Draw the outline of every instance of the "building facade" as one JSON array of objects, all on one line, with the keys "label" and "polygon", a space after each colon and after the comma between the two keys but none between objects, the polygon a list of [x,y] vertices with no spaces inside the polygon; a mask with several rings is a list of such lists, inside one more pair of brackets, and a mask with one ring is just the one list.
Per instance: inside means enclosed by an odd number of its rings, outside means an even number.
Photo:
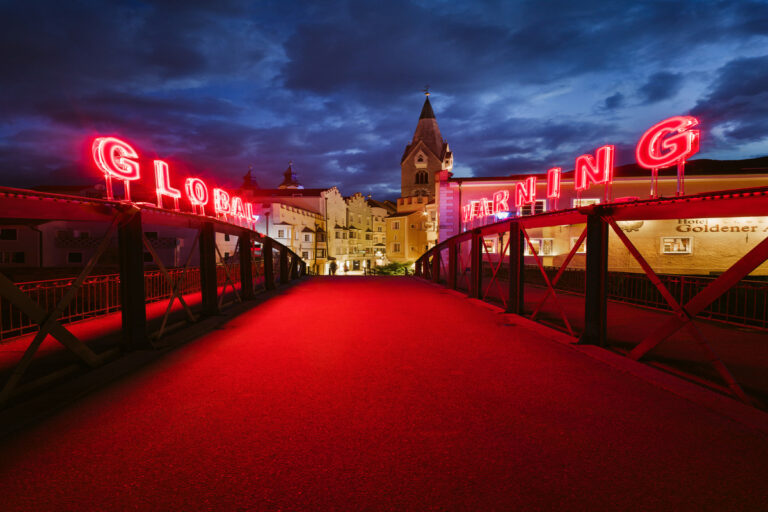
[{"label": "building facade", "polygon": [[[448,172],[439,174],[437,202],[440,240],[444,240],[459,233],[507,218],[610,202],[627,202],[649,198],[651,190],[650,172],[633,164],[615,168],[611,185],[594,185],[581,192],[575,191],[573,171],[563,173],[560,184],[561,194],[558,199],[547,199],[547,174],[494,177],[453,178]],[[620,226],[650,265],[660,274],[715,275],[724,271],[742,255],[768,236],[768,217],[719,218],[714,211],[712,217],[699,219],[643,220],[622,222]],[[768,157],[737,161],[691,160],[685,164],[685,194],[691,194],[768,186]],[[584,224],[530,229],[531,244],[545,266],[560,266],[583,231]],[[610,231],[609,250],[609,271],[639,273],[643,270],[614,233]],[[536,178],[534,202],[518,209],[514,208],[513,201],[516,185],[530,178]],[[677,176],[673,168],[658,176],[658,197],[675,197],[677,189]],[[501,193],[500,197],[508,197],[509,210],[485,215],[491,208],[484,209],[484,205],[492,203],[495,195]],[[584,249],[579,249],[569,267],[585,268]],[[751,275],[768,275],[768,263],[764,263]],[[530,248],[526,246],[527,264],[535,264]],[[490,242],[490,250],[499,250],[497,242]]]}]

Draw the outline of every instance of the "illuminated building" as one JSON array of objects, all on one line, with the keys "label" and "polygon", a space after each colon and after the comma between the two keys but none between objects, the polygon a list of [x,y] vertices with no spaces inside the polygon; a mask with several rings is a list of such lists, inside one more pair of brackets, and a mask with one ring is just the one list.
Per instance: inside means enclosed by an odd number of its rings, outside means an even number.
[{"label": "illuminated building", "polygon": [[[603,183],[590,183],[586,187],[574,169],[554,176],[552,172],[501,177],[452,177],[449,171],[439,172],[437,201],[440,227],[439,238],[444,240],[461,232],[519,215],[527,215],[609,202],[634,202],[656,197],[674,197],[679,195],[750,188],[768,185],[768,157],[737,161],[695,160],[686,161],[684,171],[672,163],[671,169],[659,168],[657,181],[648,161],[611,168]],[[752,248],[768,234],[768,217],[719,218],[714,211],[711,219],[648,220],[619,223],[622,229],[657,272],[669,274],[717,274],[727,269],[737,257]],[[553,227],[531,229],[528,235],[544,266],[559,267],[581,234],[584,225],[565,225]],[[638,264],[612,232],[609,247],[609,270],[621,272],[643,272]],[[570,263],[571,268],[584,268],[583,248]],[[768,264],[763,264],[752,275],[768,275]],[[496,252],[498,242],[491,242],[488,249]],[[697,135],[688,148],[697,148]],[[525,187],[534,183],[532,194]],[[532,256],[526,259],[526,263],[533,264]],[[515,196],[525,190],[520,200]]]},{"label": "illuminated building", "polygon": [[387,252],[391,261],[406,263],[412,262],[426,250],[437,242],[437,211],[435,201],[435,191],[437,186],[439,173],[444,170],[449,172],[453,165],[453,155],[447,142],[443,139],[427,93],[412,141],[406,147],[401,159],[401,196],[397,201],[397,213],[387,218]]}]

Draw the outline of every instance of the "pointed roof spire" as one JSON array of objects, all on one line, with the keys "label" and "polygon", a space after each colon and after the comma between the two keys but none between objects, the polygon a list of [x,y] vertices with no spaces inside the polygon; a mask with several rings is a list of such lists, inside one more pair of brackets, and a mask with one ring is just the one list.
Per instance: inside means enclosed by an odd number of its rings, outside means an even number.
[{"label": "pointed roof spire", "polygon": [[282,183],[279,186],[280,189],[289,188],[303,188],[298,181],[296,175],[292,169],[292,161],[289,161],[289,166],[283,174],[284,178]]},{"label": "pointed roof spire", "polygon": [[433,111],[432,107],[427,94],[427,98],[425,100],[419,119],[435,119],[435,115]]},{"label": "pointed roof spire", "polygon": [[444,154],[444,144],[435,115],[429,100],[429,87],[427,86],[424,91],[426,97],[413,138],[412,142],[406,149],[406,153],[416,144],[421,141],[433,152],[436,157],[442,159]]}]

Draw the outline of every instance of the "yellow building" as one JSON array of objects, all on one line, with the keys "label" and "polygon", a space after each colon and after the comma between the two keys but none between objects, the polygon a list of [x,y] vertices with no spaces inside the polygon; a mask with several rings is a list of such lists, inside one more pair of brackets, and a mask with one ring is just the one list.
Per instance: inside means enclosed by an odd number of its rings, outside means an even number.
[{"label": "yellow building", "polygon": [[401,196],[397,201],[397,213],[387,219],[387,247],[388,256],[391,261],[402,263],[411,263],[427,249],[435,245],[438,234],[437,212],[435,198],[440,172],[449,172],[453,165],[453,155],[447,142],[443,139],[427,93],[413,138],[406,147],[401,159]]}]

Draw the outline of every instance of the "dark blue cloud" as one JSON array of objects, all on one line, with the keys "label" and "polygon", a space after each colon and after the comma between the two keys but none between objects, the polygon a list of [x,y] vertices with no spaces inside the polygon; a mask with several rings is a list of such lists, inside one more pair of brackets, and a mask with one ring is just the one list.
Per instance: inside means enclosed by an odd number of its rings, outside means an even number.
[{"label": "dark blue cloud", "polygon": [[758,57],[735,59],[720,68],[708,94],[698,102],[692,113],[699,118],[707,125],[720,129],[720,138],[716,141],[725,146],[731,147],[750,142],[768,140],[768,55]]},{"label": "dark blue cloud", "polygon": [[[363,2],[349,0],[270,2],[240,0],[148,1],[124,0],[107,2],[13,1],[0,5],[0,173],[2,184],[33,185],[50,180],[56,173],[73,182],[94,179],[82,146],[96,133],[117,133],[134,142],[142,153],[160,155],[235,185],[250,165],[262,185],[273,187],[290,159],[305,186],[338,186],[347,194],[359,191],[395,196],[399,185],[399,157],[412,136],[423,99],[418,92],[427,83],[433,84],[433,103],[442,132],[454,151],[457,172],[495,175],[540,170],[552,165],[568,166],[576,155],[606,142],[631,147],[650,116],[637,112],[630,91],[636,91],[643,109],[654,109],[660,103],[678,113],[692,110],[722,134],[717,145],[732,150],[765,137],[765,58],[737,53],[764,41],[768,7],[765,2],[680,1],[672,11],[666,3],[540,1],[428,2],[415,1]],[[698,99],[682,93],[691,75],[714,77],[704,96]]]},{"label": "dark blue cloud", "polygon": [[623,106],[625,99],[623,93],[617,92],[604,99],[603,109],[608,110],[614,110]]},{"label": "dark blue cloud", "polygon": [[683,84],[683,76],[679,73],[673,73],[664,71],[652,74],[648,79],[638,90],[639,95],[643,104],[651,104],[675,97],[680,90]]}]

